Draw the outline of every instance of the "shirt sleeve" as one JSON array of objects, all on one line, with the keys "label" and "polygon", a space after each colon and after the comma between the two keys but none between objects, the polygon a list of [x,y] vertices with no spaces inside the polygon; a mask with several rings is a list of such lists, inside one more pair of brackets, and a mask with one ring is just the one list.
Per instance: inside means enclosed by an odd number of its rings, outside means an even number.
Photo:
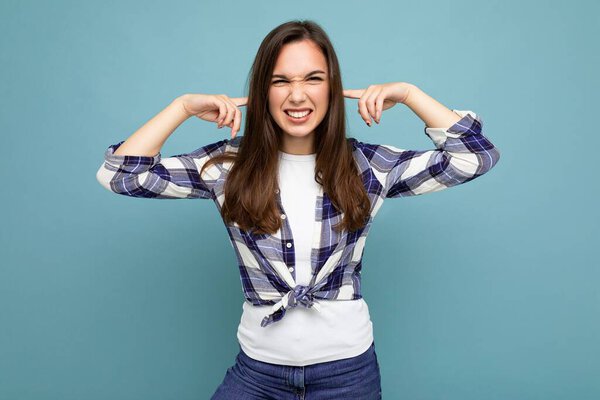
[{"label": "shirt sleeve", "polygon": [[115,155],[114,153],[124,141],[108,146],[104,154],[104,161],[96,173],[96,178],[102,186],[115,193],[132,197],[137,197],[161,199],[207,199],[212,198],[212,189],[220,174],[222,168],[214,164],[206,168],[201,177],[199,173],[202,166],[211,158],[223,152],[230,139],[225,139],[201,147],[189,153],[174,155],[163,159],[160,152],[153,156],[143,156]]},{"label": "shirt sleeve", "polygon": [[438,191],[470,181],[486,173],[498,162],[500,155],[499,150],[482,133],[482,122],[479,116],[471,111],[452,110],[462,118],[449,128],[433,128],[425,127],[425,133],[433,142],[437,149],[420,151],[400,149],[390,145],[379,145],[375,152],[375,162],[379,171],[383,172],[384,192],[384,197],[389,198],[405,197],[424,194]]}]

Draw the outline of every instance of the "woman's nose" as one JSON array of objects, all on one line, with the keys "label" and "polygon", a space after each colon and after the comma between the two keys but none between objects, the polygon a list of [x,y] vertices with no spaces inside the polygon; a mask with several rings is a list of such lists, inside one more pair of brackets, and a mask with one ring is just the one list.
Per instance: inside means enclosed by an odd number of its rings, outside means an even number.
[{"label": "woman's nose", "polygon": [[305,89],[302,83],[300,82],[301,83],[293,84],[291,86],[291,92],[290,97],[292,101],[296,102],[300,102],[304,100],[305,98]]}]

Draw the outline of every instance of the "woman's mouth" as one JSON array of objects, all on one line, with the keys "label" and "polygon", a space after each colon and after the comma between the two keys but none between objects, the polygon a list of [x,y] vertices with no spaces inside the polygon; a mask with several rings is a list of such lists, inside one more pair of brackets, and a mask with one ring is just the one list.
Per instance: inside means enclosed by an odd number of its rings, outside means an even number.
[{"label": "woman's mouth", "polygon": [[306,122],[310,117],[311,113],[312,115],[313,110],[294,111],[290,110],[285,110],[284,112],[286,115],[288,120],[294,123],[299,124]]}]

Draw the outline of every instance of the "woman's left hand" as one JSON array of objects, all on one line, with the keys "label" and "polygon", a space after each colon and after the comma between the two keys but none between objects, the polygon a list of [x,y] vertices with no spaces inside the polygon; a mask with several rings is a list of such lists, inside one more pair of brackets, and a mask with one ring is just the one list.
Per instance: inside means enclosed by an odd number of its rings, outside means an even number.
[{"label": "woman's left hand", "polygon": [[358,112],[368,125],[371,126],[371,117],[379,124],[380,123],[382,111],[391,108],[397,103],[404,103],[409,95],[411,84],[404,82],[392,82],[390,83],[371,85],[366,89],[348,89],[343,90],[344,96],[350,98],[358,98]]}]

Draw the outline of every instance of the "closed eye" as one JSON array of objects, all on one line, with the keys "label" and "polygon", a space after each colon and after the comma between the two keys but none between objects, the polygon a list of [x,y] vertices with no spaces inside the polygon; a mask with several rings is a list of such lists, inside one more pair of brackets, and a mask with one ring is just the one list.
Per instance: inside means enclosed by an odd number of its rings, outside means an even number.
[{"label": "closed eye", "polygon": [[[279,79],[281,80],[272,81],[273,84],[280,83],[284,83],[289,81]],[[308,79],[311,80],[323,81],[323,79],[319,77],[312,77]]]}]

